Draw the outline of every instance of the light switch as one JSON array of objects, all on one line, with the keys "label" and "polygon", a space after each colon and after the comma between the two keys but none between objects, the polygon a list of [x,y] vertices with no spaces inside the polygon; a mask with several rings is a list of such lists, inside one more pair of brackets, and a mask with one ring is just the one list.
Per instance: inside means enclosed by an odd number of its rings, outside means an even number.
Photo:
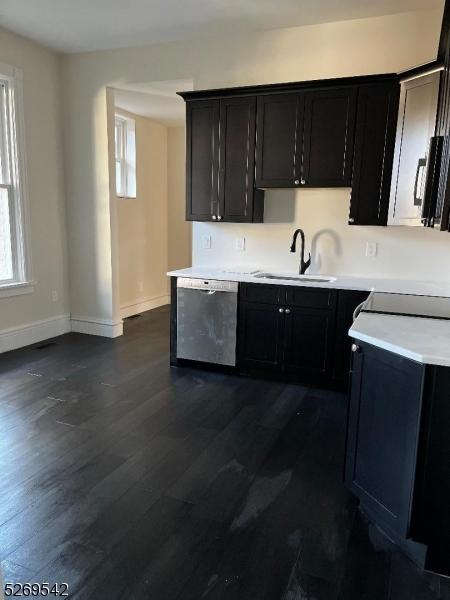
[{"label": "light switch", "polygon": [[375,257],[377,254],[377,243],[375,242],[366,242],[366,251],[365,253],[366,257]]},{"label": "light switch", "polygon": [[210,249],[211,247],[211,236],[209,235],[203,235],[201,239],[201,245],[202,249]]},{"label": "light switch", "polygon": [[236,238],[235,243],[235,247],[237,251],[245,251],[245,237],[240,237],[242,238]]}]

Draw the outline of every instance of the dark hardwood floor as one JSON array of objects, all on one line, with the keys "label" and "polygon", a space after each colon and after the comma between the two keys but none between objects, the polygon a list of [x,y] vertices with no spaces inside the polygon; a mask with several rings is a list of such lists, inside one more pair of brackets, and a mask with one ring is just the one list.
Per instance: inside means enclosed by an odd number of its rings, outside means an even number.
[{"label": "dark hardwood floor", "polygon": [[346,402],[342,394],[188,369],[169,369],[168,310],[166,306],[125,322],[125,335],[115,341],[72,333],[43,344],[0,356],[0,549],[4,582],[68,582],[70,599],[233,600],[450,600],[449,580],[421,572],[364,520],[342,483]]}]

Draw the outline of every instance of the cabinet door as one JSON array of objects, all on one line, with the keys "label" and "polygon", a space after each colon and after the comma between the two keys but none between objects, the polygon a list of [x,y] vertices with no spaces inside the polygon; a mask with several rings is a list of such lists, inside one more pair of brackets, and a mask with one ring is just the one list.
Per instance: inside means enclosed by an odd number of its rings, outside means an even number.
[{"label": "cabinet door", "polygon": [[283,314],[279,312],[279,306],[275,305],[243,302],[239,306],[239,320],[238,343],[239,366],[245,369],[262,369],[272,371],[279,371],[282,355],[282,344]]},{"label": "cabinet door", "polygon": [[256,185],[260,188],[271,188],[296,187],[299,183],[299,165],[301,157],[301,133],[299,129],[303,121],[303,94],[291,93],[293,94],[277,94],[258,97],[257,106],[257,132],[256,155]]},{"label": "cabinet door", "polygon": [[256,97],[245,97],[243,98],[220,99],[219,192],[219,215],[223,221],[247,222],[262,221],[263,211],[263,191],[254,189],[254,166],[256,115]]},{"label": "cabinet door", "polygon": [[352,87],[333,90],[305,92],[305,101],[303,149],[302,169],[301,173],[303,185],[315,187],[334,187],[351,186],[356,95],[356,89]]},{"label": "cabinet door", "polygon": [[410,523],[411,505],[413,495],[424,369],[422,365],[392,353],[359,342],[359,351],[353,353],[351,390],[349,408],[345,483],[359,499],[366,510],[393,532],[407,537]]},{"label": "cabinet door", "polygon": [[387,225],[389,200],[398,107],[399,89],[398,82],[362,86],[358,89],[357,118],[355,136],[354,167],[349,220],[349,224],[364,225]]},{"label": "cabinet door", "polygon": [[331,371],[331,352],[333,348],[334,330],[334,322],[335,316],[334,311],[317,309],[291,307],[290,305],[285,313],[284,352],[283,365],[285,372],[297,374],[301,377],[314,379],[320,377],[322,382],[329,378]]},{"label": "cabinet door", "polygon": [[348,332],[353,322],[353,313],[359,304],[367,299],[369,292],[352,290],[339,290],[338,294],[335,344],[334,357],[333,379],[344,384],[348,382],[351,358],[351,347],[352,341],[348,334]]},{"label": "cabinet door", "polygon": [[200,100],[198,101],[188,101],[186,110],[186,220],[199,221],[210,221],[218,212],[218,154],[219,132],[219,101],[213,100]]}]

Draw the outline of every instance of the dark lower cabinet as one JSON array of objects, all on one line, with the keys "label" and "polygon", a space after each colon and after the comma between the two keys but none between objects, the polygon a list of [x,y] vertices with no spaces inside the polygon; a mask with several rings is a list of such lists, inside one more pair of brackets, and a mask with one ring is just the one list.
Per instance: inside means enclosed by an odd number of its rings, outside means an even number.
[{"label": "dark lower cabinet", "polygon": [[360,501],[361,509],[421,567],[450,576],[450,367],[424,365],[365,343],[356,342],[356,350],[353,354],[351,388],[349,404],[345,474],[346,485]]},{"label": "dark lower cabinet", "polygon": [[352,341],[348,334],[348,332],[353,322],[353,315],[356,308],[367,299],[369,292],[365,291],[349,290],[339,290],[338,297],[335,342],[333,358],[333,379],[345,386],[349,379]]},{"label": "dark lower cabinet", "polygon": [[315,381],[321,384],[327,384],[331,380],[336,311],[336,300],[337,294],[335,290],[254,284],[241,284],[240,291],[238,341],[238,364],[240,371],[264,375],[270,372],[301,381]]},{"label": "dark lower cabinet", "polygon": [[278,306],[253,302],[242,302],[239,307],[238,355],[240,365],[245,365],[247,368],[266,371],[277,371],[281,368],[282,360],[282,347],[284,323]]},{"label": "dark lower cabinet", "polygon": [[332,358],[331,353],[334,334],[334,323],[335,315],[334,311],[310,308],[293,308],[288,309],[289,313],[285,315],[285,328],[283,365],[284,371],[293,375],[322,378],[329,380],[331,373],[331,366]]},{"label": "dark lower cabinet", "polygon": [[351,390],[349,403],[348,432],[345,477],[347,486],[362,502],[367,510],[383,523],[386,528],[404,537],[408,537],[412,511],[412,499],[415,480],[415,469],[417,457],[424,369],[423,365],[366,344],[357,343],[357,350],[353,353]]}]

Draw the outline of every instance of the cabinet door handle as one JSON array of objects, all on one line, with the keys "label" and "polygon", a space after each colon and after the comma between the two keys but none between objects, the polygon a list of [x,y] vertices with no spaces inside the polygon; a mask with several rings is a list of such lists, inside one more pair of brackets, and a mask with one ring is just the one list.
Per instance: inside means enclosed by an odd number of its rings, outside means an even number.
[{"label": "cabinet door handle", "polygon": [[358,344],[354,343],[353,343],[351,347],[352,352],[359,352],[361,351],[361,347]]},{"label": "cabinet door handle", "polygon": [[299,185],[300,182],[297,178],[294,182],[295,185]]},{"label": "cabinet door handle", "polygon": [[352,224],[354,223],[355,219],[352,217],[351,216],[348,220],[349,223]]},{"label": "cabinet door handle", "polygon": [[278,308],[279,313],[284,313],[284,309],[280,307],[279,310]]},{"label": "cabinet door handle", "polygon": [[217,220],[220,220],[218,221],[222,220],[223,217],[219,215],[217,216]]},{"label": "cabinet door handle", "polygon": [[305,185],[306,184],[306,180],[303,178],[301,178],[301,185]]},{"label": "cabinet door handle", "polygon": [[212,219],[215,220],[217,219],[216,215],[212,215]]},{"label": "cabinet door handle", "polygon": [[291,310],[288,308],[286,308],[284,312],[287,314],[290,314]]}]

